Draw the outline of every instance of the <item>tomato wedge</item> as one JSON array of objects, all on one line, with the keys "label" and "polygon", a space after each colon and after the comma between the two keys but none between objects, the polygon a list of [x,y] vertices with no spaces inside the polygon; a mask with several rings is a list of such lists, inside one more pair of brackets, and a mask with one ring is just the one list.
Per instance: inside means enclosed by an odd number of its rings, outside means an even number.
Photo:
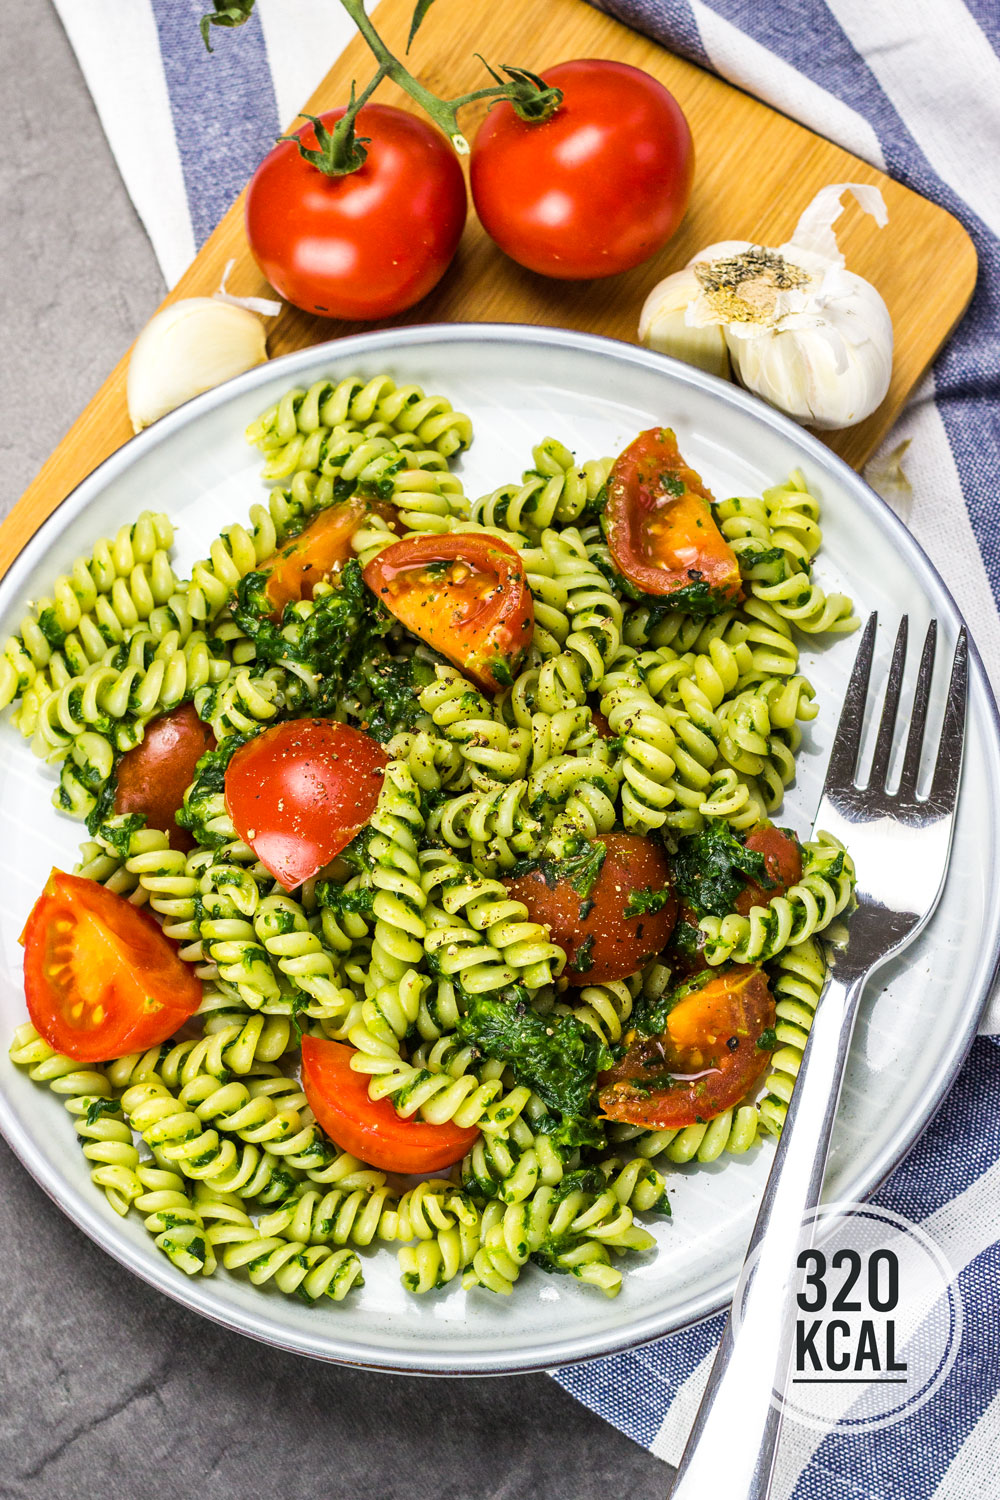
[{"label": "tomato wedge", "polygon": [[197,1010],[202,998],[202,987],[193,969],[185,964],[152,916],[95,882],[54,869],[30,914],[21,938],[25,949],[24,984],[29,1015],[36,1029],[52,1047],[79,1062],[98,1062],[153,1047],[168,1039]]},{"label": "tomato wedge", "polygon": [[771,1047],[762,1045],[775,1022],[775,1008],[764,973],[754,966],[736,966],[687,993],[669,1012],[666,1029],[659,1037],[635,1038],[624,1058],[603,1076],[599,1100],[605,1118],[657,1129],[678,1129],[705,1122],[737,1104],[759,1084],[769,1064]]},{"label": "tomato wedge", "polygon": [[301,719],[272,726],[237,749],[225,772],[225,803],[239,835],[286,890],[293,890],[312,877],[353,839],[375,810],[389,756],[378,742],[361,731],[327,719]]},{"label": "tomato wedge", "polygon": [[616,460],[607,479],[607,501],[602,520],[614,564],[625,579],[644,594],[671,599],[671,606],[706,613],[715,612],[743,596],[737,558],[716,525],[711,512],[712,494],[679,454],[675,435],[670,429],[656,428],[643,431]]},{"label": "tomato wedge", "polygon": [[[531,919],[549,926],[552,941],[563,948],[568,957],[563,976],[572,987],[607,982],[632,974],[646,958],[659,952],[667,943],[676,919],[678,903],[673,891],[667,858],[659,843],[636,834],[606,834],[599,841],[606,853],[593,885],[574,873],[559,878],[558,867],[543,867],[504,882],[512,896],[526,905]],[[639,909],[629,916],[630,907]]]},{"label": "tomato wedge", "polygon": [[790,831],[780,829],[772,824],[763,824],[748,835],[744,842],[747,849],[763,855],[766,875],[773,884],[766,887],[754,881],[747,881],[745,888],[735,900],[734,910],[745,917],[753,906],[765,905],[777,896],[781,896],[801,879],[802,869],[801,851],[797,840]]},{"label": "tomato wedge", "polygon": [[492,693],[510,684],[534,633],[534,604],[520,556],[507,543],[487,535],[466,533],[401,540],[379,553],[364,570],[365,581],[400,622],[443,655],[483,689]]},{"label": "tomato wedge", "polygon": [[402,1119],[389,1099],[371,1100],[368,1094],[368,1077],[350,1068],[355,1049],[330,1040],[306,1036],[302,1039],[302,1081],[309,1105],[326,1134],[342,1148],[372,1166],[387,1171],[409,1174],[434,1172],[454,1164],[466,1154],[481,1133],[477,1128],[461,1128],[450,1122],[438,1125],[415,1119]]},{"label": "tomato wedge", "polygon": [[297,536],[262,562],[258,571],[269,573],[265,594],[272,607],[272,619],[279,622],[286,604],[312,597],[316,584],[341,570],[353,556],[351,539],[366,517],[375,509],[395,531],[397,516],[393,506],[354,495],[319,512]]},{"label": "tomato wedge", "polygon": [[143,814],[147,827],[168,832],[171,848],[183,851],[193,849],[194,841],[187,831],[176,826],[175,815],[182,805],[184,792],[193,780],[198,759],[207,752],[216,748],[216,740],[210,728],[198,716],[192,704],[187,703],[151,721],[146,727],[143,742],[122,756],[118,764],[114,809],[117,814]]}]

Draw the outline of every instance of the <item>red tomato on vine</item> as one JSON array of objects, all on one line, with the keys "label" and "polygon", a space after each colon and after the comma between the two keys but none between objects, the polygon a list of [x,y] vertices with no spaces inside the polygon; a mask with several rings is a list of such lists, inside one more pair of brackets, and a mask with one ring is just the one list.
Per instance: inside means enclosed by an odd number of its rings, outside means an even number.
[{"label": "red tomato on vine", "polygon": [[324,114],[275,146],[255,172],[247,193],[245,215],[249,245],[260,270],[283,297],[305,311],[332,318],[369,320],[392,316],[414,305],[436,285],[456,252],[468,209],[463,175],[451,146],[438,130],[414,115],[383,104],[363,106],[356,118],[358,141],[339,141],[334,130],[347,111],[341,107]]},{"label": "red tomato on vine", "polygon": [[565,280],[611,276],[640,264],[662,248],[678,228],[687,206],[695,166],[692,139],[685,117],[673,96],[649,74],[625,64],[604,60],[576,60],[544,70],[544,83],[562,92],[562,103],[543,120],[525,120],[507,100],[493,105],[480,128],[471,152],[471,187],[480,222],[503,251],[528,269]]}]

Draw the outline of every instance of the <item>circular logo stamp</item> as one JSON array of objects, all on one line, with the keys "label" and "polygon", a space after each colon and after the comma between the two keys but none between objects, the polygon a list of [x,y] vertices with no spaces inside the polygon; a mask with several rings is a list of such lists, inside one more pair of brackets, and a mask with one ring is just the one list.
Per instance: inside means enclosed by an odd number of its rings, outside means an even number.
[{"label": "circular logo stamp", "polygon": [[[930,1400],[952,1369],[961,1340],[962,1308],[957,1278],[943,1251],[922,1227],[871,1203],[843,1203],[821,1206],[803,1221],[787,1291],[782,1350],[771,1400],[786,1417],[825,1433],[869,1432],[895,1424]],[[756,1252],[746,1263],[734,1298],[733,1315],[738,1331],[758,1257]]]}]

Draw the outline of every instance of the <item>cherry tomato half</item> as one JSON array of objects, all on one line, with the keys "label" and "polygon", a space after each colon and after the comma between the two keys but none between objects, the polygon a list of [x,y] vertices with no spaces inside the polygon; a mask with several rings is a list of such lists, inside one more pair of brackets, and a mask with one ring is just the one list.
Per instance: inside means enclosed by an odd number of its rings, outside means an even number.
[{"label": "cherry tomato half", "polygon": [[329,1040],[307,1036],[302,1039],[302,1083],[311,1109],[325,1132],[336,1144],[375,1168],[405,1174],[425,1173],[440,1170],[460,1161],[481,1134],[477,1128],[461,1128],[450,1122],[437,1125],[420,1120],[400,1118],[389,1099],[370,1100],[367,1076],[350,1068],[355,1049]]},{"label": "cherry tomato half", "polygon": [[609,473],[606,505],[602,518],[612,558],[620,573],[642,593],[658,596],[676,596],[677,607],[720,608],[743,597],[737,559],[716,525],[709,505],[713,498],[696,473],[681,458],[673,431],[656,427],[642,432],[617,459]]},{"label": "cherry tomato half", "polygon": [[534,633],[534,605],[520,557],[508,544],[492,536],[465,533],[403,540],[384,549],[364,568],[364,580],[402,624],[437,650],[486,691],[494,692],[510,684]]},{"label": "cherry tomato half", "polygon": [[184,963],[153,917],[96,882],[54,869],[30,914],[23,933],[25,994],[31,1022],[50,1046],[79,1062],[96,1062],[147,1049],[165,1041],[199,1008],[203,988],[193,969]]},{"label": "cherry tomato half", "polygon": [[230,761],[225,774],[225,803],[239,834],[284,888],[291,891],[313,876],[351,841],[374,813],[389,757],[378,742],[357,729],[325,719],[301,719],[272,726],[239,748]]},{"label": "cherry tomato half", "polygon": [[472,149],[470,180],[477,214],[490,236],[514,260],[531,270],[562,279],[585,279],[610,276],[640,264],[662,248],[678,228],[687,207],[694,170],[693,145],[685,117],[673,96],[649,74],[623,63],[593,59],[568,62],[545,70],[544,81],[563,92],[563,102],[546,121],[524,122],[508,102],[493,105],[479,130]]},{"label": "cherry tomato half", "polygon": [[377,501],[373,502],[356,495],[320,511],[299,534],[259,564],[259,571],[270,574],[264,591],[273,608],[272,618],[278,622],[287,603],[312,598],[316,584],[340,571],[353,556],[351,539],[371,511],[376,510],[394,530],[397,516],[393,507]]},{"label": "cherry tomato half", "polygon": [[709,1120],[738,1103],[757,1087],[769,1064],[770,1051],[757,1045],[775,1022],[775,1008],[764,972],[753,966],[736,966],[683,997],[668,1014],[666,1031],[660,1036],[634,1040],[622,1061],[603,1076],[599,1100],[604,1117],[655,1129],[677,1129]]},{"label": "cherry tomato half", "polygon": [[766,875],[773,884],[767,887],[750,880],[734,903],[734,910],[745,917],[752,907],[765,905],[777,896],[785,895],[789,887],[801,880],[802,864],[800,847],[794,835],[771,824],[763,824],[746,837],[745,847],[764,856]]},{"label": "cherry tomato half", "polygon": [[[357,114],[357,136],[369,138],[367,159],[357,171],[331,177],[302,157],[293,141],[281,141],[264,159],[251,180],[246,196],[245,217],[249,246],[261,271],[282,296],[305,311],[332,318],[368,320],[390,316],[412,306],[436,285],[455,253],[465,221],[467,202],[463,176],[456,157],[443,135],[417,116],[384,104],[368,104]],[[295,133],[307,148],[317,149],[315,127],[311,122]],[[331,132],[345,111],[338,108],[319,117]]]},{"label": "cherry tomato half", "polygon": [[[573,986],[607,982],[633,974],[644,959],[663,950],[675,923],[678,904],[672,891],[668,861],[661,847],[652,840],[638,834],[606,834],[598,841],[607,850],[599,873],[587,896],[581,894],[570,880],[560,879],[550,885],[541,869],[503,882],[512,896],[526,905],[531,919],[549,925],[552,940],[568,954],[564,977]],[[643,896],[669,890],[669,899],[657,910],[625,915],[631,897],[641,905]]]},{"label": "cherry tomato half", "polygon": [[174,819],[182,804],[184,792],[193,780],[198,758],[217,747],[214,735],[189,702],[157,718],[147,724],[142,742],[122,756],[118,764],[114,809],[116,814],[140,813],[146,817],[146,826],[168,832],[171,847],[183,851],[193,849],[194,841],[186,830],[179,828]]}]

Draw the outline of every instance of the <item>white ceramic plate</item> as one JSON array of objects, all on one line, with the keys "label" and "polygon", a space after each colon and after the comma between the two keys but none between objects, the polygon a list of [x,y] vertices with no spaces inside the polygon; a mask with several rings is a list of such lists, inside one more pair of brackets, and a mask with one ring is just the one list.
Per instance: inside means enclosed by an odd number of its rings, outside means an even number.
[{"label": "white ceramic plate", "polygon": [[[584,458],[619,451],[641,428],[666,423],[676,428],[681,450],[718,497],[758,493],[799,466],[822,501],[825,542],[818,566],[820,580],[853,594],[860,613],[880,611],[879,670],[885,670],[898,616],[907,610],[918,641],[928,618],[937,616],[948,653],[962,621],[932,565],[886,506],[818,441],[747,395],[701,372],[617,342],[557,330],[468,324],[365,334],[278,359],[188,404],[124,447],[83,483],[39,531],[0,585],[0,636],[15,630],[29,600],[47,591],[54,576],[145,507],[169,512],[177,524],[178,571],[183,573],[223,525],[244,517],[261,490],[259,456],[243,442],[245,425],[292,385],[382,371],[441,393],[474,418],[475,442],[460,466],[471,497],[521,474],[534,443],[553,433]],[[675,1171],[672,1220],[657,1226],[658,1252],[631,1260],[621,1295],[613,1302],[572,1281],[528,1268],[509,1299],[452,1288],[419,1300],[403,1292],[391,1250],[365,1257],[366,1285],[342,1304],[311,1307],[227,1275],[188,1281],[156,1251],[139,1221],[118,1219],[93,1188],[68,1115],[58,1098],[11,1066],[4,1045],[0,1051],[0,1127],[31,1173],[76,1223],[125,1265],[168,1294],[231,1328],[311,1356],[409,1372],[484,1373],[545,1368],[617,1350],[690,1323],[719,1308],[730,1297],[772,1154],[768,1145],[723,1165]],[[966,765],[951,870],[939,911],[919,942],[871,988],[853,1046],[828,1179],[829,1195],[852,1199],[874,1188],[934,1114],[967,1049],[991,983],[1000,942],[996,805],[1000,802],[1000,739],[990,690],[978,658],[973,661]],[[18,934],[51,864],[71,865],[82,830],[50,807],[53,779],[6,722],[0,729],[0,1035],[25,1018]],[[804,647],[802,668],[817,686],[822,712],[807,732],[784,817],[805,834],[818,801],[829,743],[854,655],[857,636]]]}]

